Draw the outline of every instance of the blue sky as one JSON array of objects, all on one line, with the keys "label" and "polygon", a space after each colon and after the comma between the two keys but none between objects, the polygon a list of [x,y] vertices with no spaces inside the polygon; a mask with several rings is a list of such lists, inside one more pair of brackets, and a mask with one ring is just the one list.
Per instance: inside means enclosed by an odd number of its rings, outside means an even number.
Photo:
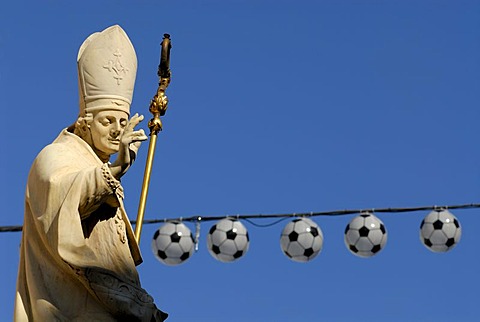
[{"label": "blue sky", "polygon": [[[148,104],[156,89],[156,71],[162,34],[168,32],[172,36],[170,104],[158,142],[145,218],[149,219],[194,216],[312,212],[352,208],[407,207],[472,203],[479,202],[480,152],[478,148],[480,108],[480,1],[239,1],[84,1],[76,3],[57,1],[11,1],[3,5],[0,14],[0,86],[3,117],[0,167],[2,208],[0,225],[21,225],[23,216],[23,195],[29,167],[38,152],[77,117],[78,106],[76,57],[79,46],[89,34],[119,23],[128,33],[136,49],[139,64],[132,111],[142,113],[149,119]],[[245,222],[250,235],[250,249],[244,258],[228,265],[212,259],[206,248],[206,235],[212,223],[202,223],[200,249],[187,263],[176,267],[163,266],[150,252],[150,241],[158,225],[145,225],[140,243],[145,261],[139,268],[142,284],[155,298],[159,306],[170,314],[169,321],[474,321],[480,318],[478,307],[480,286],[477,229],[480,225],[479,210],[452,210],[463,226],[462,242],[448,254],[434,254],[423,248],[418,237],[420,222],[427,212],[379,215],[390,235],[385,249],[373,259],[363,259],[352,256],[343,245],[343,230],[352,216],[313,219],[322,227],[325,240],[323,252],[309,264],[290,262],[280,251],[279,238],[286,221],[268,228],[259,228]],[[1,233],[0,315],[4,321],[12,318],[20,233]],[[123,180],[129,217],[135,219],[147,149],[146,143],[141,149],[137,162]]]}]

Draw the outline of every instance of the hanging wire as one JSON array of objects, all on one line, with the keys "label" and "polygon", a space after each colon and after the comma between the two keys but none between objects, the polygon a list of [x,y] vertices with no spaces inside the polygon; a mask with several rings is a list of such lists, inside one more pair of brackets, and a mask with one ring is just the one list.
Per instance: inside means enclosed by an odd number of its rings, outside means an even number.
[{"label": "hanging wire", "polygon": [[0,226],[0,232],[17,232],[22,231],[22,226]]},{"label": "hanging wire", "polygon": [[255,222],[248,218],[244,218],[244,220],[248,222],[254,226],[262,228],[269,227],[273,226],[289,218],[285,217],[284,217],[267,224],[259,224]]},{"label": "hanging wire", "polygon": [[[452,205],[440,206],[436,205],[430,206],[394,208],[378,208],[356,209],[351,209],[317,212],[294,213],[280,214],[267,214],[245,215],[236,215],[232,216],[227,215],[217,216],[198,216],[171,218],[144,220],[142,224],[154,224],[175,221],[194,222],[219,220],[228,217],[232,217],[240,220],[244,220],[258,227],[270,227],[286,219],[296,217],[338,216],[360,214],[365,212],[378,213],[400,213],[424,211],[430,210],[459,209],[476,209],[480,208],[480,203],[471,203],[473,204]],[[0,226],[0,232],[18,232],[22,230],[22,226]],[[258,224],[250,219],[267,219],[269,218],[280,218],[279,220],[266,224]],[[136,223],[136,221],[131,221],[132,225]]]}]

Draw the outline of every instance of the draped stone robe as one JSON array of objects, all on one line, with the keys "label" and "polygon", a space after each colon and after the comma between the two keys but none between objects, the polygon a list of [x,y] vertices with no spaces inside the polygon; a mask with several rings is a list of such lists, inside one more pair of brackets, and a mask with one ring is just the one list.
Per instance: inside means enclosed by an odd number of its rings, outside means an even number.
[{"label": "draped stone robe", "polygon": [[143,262],[123,205],[123,190],[119,182],[110,173],[107,165],[102,162],[87,143],[74,134],[65,129],[54,142],[43,149],[36,158],[29,174],[26,191],[24,224],[23,229],[14,316],[16,321],[117,321],[122,320],[161,321],[153,300],[141,287],[135,266]]}]

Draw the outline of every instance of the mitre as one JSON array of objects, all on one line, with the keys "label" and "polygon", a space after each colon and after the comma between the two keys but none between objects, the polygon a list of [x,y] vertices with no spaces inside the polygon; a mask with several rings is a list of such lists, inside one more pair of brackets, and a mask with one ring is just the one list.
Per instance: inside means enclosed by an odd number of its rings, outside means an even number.
[{"label": "mitre", "polygon": [[137,68],[137,60],[134,48],[130,40],[124,30],[119,25],[114,25],[100,32],[93,33],[84,41],[79,50],[77,60],[79,87],[80,115],[83,116],[87,113],[102,110],[116,110],[123,111],[130,115],[130,105],[132,101],[133,92]]}]

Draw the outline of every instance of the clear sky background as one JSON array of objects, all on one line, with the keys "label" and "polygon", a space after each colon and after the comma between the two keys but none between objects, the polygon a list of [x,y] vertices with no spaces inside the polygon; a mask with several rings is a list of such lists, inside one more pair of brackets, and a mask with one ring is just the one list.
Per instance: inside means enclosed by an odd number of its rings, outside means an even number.
[{"label": "clear sky background", "polygon": [[[480,134],[480,1],[468,1],[141,1],[7,1],[0,10],[1,170],[1,226],[23,224],[23,195],[29,169],[35,155],[77,117],[78,105],[76,58],[79,46],[88,35],[117,23],[125,29],[136,48],[139,64],[132,111],[142,113],[149,119],[148,104],[156,90],[160,43],[164,32],[172,34],[171,68],[174,76],[167,92],[170,104],[158,142],[145,219],[218,215],[291,213],[356,208],[406,207],[473,203],[479,202],[480,152],[478,141]],[[240,261],[226,265],[212,258],[206,248],[206,235],[213,222],[202,223],[200,249],[187,263],[176,267],[164,266],[154,258],[149,246],[157,225],[144,225],[141,243],[144,261],[139,267],[142,284],[155,298],[160,308],[170,313],[169,321],[259,321],[479,321],[480,294],[478,235],[480,210],[452,210],[463,226],[462,242],[448,254],[433,254],[419,242],[419,224],[427,212],[380,215],[390,235],[385,249],[373,259],[361,259],[350,254],[343,244],[343,230],[352,216],[313,219],[321,226],[325,239],[323,252],[309,264],[292,263],[280,250],[279,236],[287,220],[266,229],[244,223],[250,234],[250,250]],[[21,233],[0,233],[0,321],[11,321]],[[127,212],[135,220],[148,144],[144,144],[137,162],[124,178]]]}]

